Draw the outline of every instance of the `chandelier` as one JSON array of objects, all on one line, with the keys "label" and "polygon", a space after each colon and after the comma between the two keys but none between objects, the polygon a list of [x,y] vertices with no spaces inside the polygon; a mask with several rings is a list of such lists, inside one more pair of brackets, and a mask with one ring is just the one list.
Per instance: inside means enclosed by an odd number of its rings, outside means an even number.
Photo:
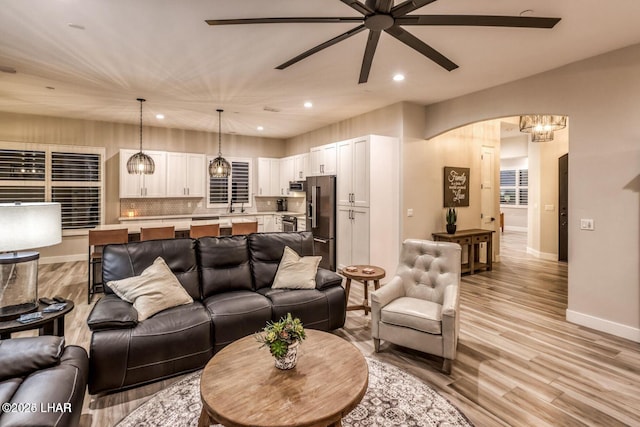
[{"label": "chandelier", "polygon": [[543,142],[552,141],[554,137],[554,131],[562,129],[566,127],[567,116],[557,115],[526,115],[520,116],[519,126],[521,132],[532,133],[531,142]]}]

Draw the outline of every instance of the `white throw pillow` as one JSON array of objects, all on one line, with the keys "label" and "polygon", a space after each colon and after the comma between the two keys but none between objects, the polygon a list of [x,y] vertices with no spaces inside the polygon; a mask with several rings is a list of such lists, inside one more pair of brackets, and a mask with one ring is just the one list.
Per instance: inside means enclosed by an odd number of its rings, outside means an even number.
[{"label": "white throw pillow", "polygon": [[115,281],[111,281],[106,284],[122,299],[132,304],[138,313],[138,320],[142,321],[165,309],[194,302],[193,300],[161,257],[157,257],[153,264],[143,271],[141,275]]},{"label": "white throw pillow", "polygon": [[273,288],[304,289],[315,289],[316,285],[315,278],[318,266],[322,258],[321,256],[314,256],[300,257],[294,250],[287,246],[285,246],[284,252],[276,273],[272,287]]}]

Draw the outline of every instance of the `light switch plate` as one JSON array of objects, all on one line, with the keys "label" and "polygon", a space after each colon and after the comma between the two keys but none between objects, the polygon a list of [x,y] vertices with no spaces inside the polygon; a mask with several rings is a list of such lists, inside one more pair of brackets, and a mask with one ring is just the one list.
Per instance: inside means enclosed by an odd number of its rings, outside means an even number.
[{"label": "light switch plate", "polygon": [[583,230],[587,230],[591,231],[595,229],[594,222],[594,220],[592,219],[580,219],[580,229]]},{"label": "light switch plate", "polygon": [[414,213],[414,212],[412,208],[408,208],[410,209],[407,209],[407,215],[408,217],[412,217]]}]

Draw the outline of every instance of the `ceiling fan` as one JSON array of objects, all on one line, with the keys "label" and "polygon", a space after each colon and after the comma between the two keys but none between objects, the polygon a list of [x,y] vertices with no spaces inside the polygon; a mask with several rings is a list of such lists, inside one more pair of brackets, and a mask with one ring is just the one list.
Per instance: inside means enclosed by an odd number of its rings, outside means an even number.
[{"label": "ceiling fan", "polygon": [[275,23],[361,23],[358,26],[310,49],[275,68],[282,70],[320,51],[367,29],[369,33],[359,78],[359,83],[367,82],[375,52],[382,30],[425,56],[450,72],[459,66],[430,46],[403,29],[402,26],[495,26],[500,27],[553,28],[562,18],[518,16],[468,15],[410,15],[408,14],[437,0],[406,0],[394,6],[394,0],[367,0],[363,3],[357,0],[339,0],[363,15],[363,17],[300,17],[205,20],[210,25],[258,24]]}]

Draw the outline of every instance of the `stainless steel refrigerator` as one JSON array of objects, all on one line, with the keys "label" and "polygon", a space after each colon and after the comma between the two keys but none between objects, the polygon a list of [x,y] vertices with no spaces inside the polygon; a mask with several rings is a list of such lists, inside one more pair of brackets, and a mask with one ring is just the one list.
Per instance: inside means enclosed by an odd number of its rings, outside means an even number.
[{"label": "stainless steel refrigerator", "polygon": [[307,209],[306,230],[312,232],[314,240],[314,247],[315,255],[323,256],[319,266],[336,272],[336,244],[335,240],[336,230],[336,176],[313,176],[307,178],[306,195]]}]

